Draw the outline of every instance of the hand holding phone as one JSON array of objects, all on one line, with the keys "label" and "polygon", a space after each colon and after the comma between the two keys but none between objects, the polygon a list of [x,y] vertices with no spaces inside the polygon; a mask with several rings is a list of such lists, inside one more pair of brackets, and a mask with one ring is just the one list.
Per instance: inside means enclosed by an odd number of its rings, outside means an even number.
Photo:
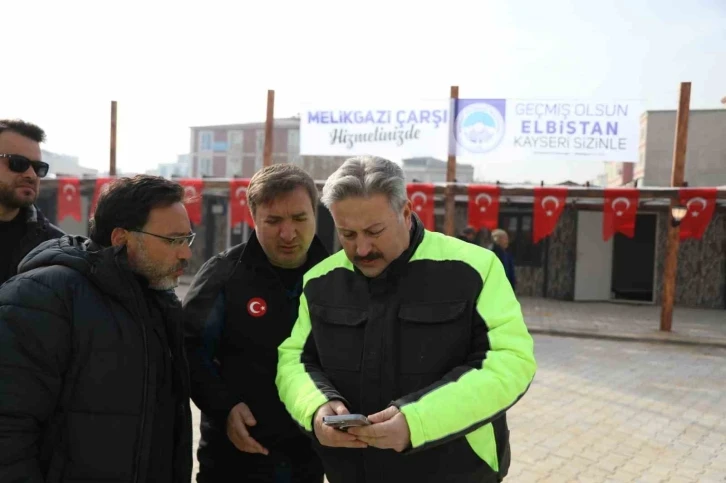
[{"label": "hand holding phone", "polygon": [[341,430],[345,430],[350,427],[366,426],[371,424],[367,417],[361,414],[346,414],[342,415],[327,416],[323,417],[323,423],[328,426]]},{"label": "hand holding phone", "polygon": [[330,447],[361,448],[367,448],[367,444],[359,440],[354,436],[345,432],[324,422],[326,418],[334,416],[349,416],[349,412],[342,401],[337,400],[333,400],[321,406],[315,413],[313,427],[315,435],[321,445]]}]

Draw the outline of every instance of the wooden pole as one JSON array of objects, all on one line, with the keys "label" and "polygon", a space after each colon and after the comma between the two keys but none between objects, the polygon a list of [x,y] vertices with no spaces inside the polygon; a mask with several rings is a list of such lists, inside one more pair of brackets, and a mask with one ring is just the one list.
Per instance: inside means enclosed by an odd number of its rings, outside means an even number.
[{"label": "wooden pole", "polygon": [[445,194],[444,231],[446,235],[455,236],[455,193],[454,184],[456,177],[456,144],[453,139],[456,127],[455,123],[455,119],[459,94],[458,91],[458,86],[451,86],[450,90],[451,106],[451,112],[449,142],[449,152],[448,156],[446,178],[447,184]]},{"label": "wooden pole", "polygon": [[267,107],[265,127],[265,134],[263,166],[266,167],[272,165],[273,139],[274,109],[274,90],[268,90],[267,101]]},{"label": "wooden pole", "polygon": [[110,144],[110,158],[109,175],[113,177],[117,175],[116,162],[116,155],[117,133],[117,101],[111,101],[111,121]]},{"label": "wooden pole", "polygon": [[[675,296],[679,243],[679,228],[668,223],[668,236],[663,277],[662,306],[660,325],[660,330],[670,332],[672,325],[673,308]],[[684,186],[684,177],[688,130],[690,104],[691,82],[683,82],[680,86],[680,96],[677,114],[671,181],[671,186],[678,188]],[[671,208],[678,204],[677,200],[671,199]]]}]

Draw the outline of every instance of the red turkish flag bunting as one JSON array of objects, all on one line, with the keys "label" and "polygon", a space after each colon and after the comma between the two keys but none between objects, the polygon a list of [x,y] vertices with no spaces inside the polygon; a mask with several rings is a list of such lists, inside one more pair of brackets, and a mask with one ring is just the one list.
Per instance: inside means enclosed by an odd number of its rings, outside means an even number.
[{"label": "red turkish flag bunting", "polygon": [[248,206],[247,197],[247,190],[250,180],[248,179],[232,179],[230,182],[230,196],[229,200],[230,206],[230,222],[232,226],[236,225],[243,222],[252,228],[254,228],[254,223]]},{"label": "red turkish flag bunting", "polygon": [[468,208],[468,225],[478,230],[484,227],[491,231],[497,228],[498,224],[499,206],[500,190],[498,186],[492,185],[470,185],[468,188],[468,195],[469,199]]},{"label": "red turkish flag bunting", "polygon": [[566,187],[534,187],[534,206],[533,239],[534,243],[536,243],[552,234],[565,207],[568,190]]},{"label": "red turkish flag bunting", "polygon": [[80,223],[81,220],[81,209],[80,186],[80,182],[78,178],[59,178],[57,192],[57,220],[61,222],[65,217],[70,216]]},{"label": "red turkish flag bunting", "polygon": [[202,195],[204,183],[202,179],[179,179],[179,184],[184,187],[185,196],[184,197],[184,203],[186,207],[189,218],[192,223],[197,225],[201,223],[202,217]]},{"label": "red turkish flag bunting", "polygon": [[412,183],[407,185],[407,193],[412,205],[413,210],[419,217],[427,230],[431,231],[435,230],[434,202],[434,185],[425,183]]},{"label": "red turkish flag bunting", "polygon": [[634,238],[636,218],[639,201],[639,190],[630,188],[606,188],[604,192],[603,221],[603,240],[607,241],[616,233],[620,233],[630,238]]},{"label": "red turkish flag bunting", "polygon": [[91,205],[89,212],[89,219],[93,218],[98,200],[100,195],[106,190],[108,186],[114,179],[113,177],[102,177],[96,179],[96,183]]},{"label": "red turkish flag bunting", "polygon": [[680,239],[683,240],[690,238],[701,239],[707,228],[713,216],[716,205],[717,192],[717,188],[681,188],[679,192],[680,203],[687,207],[687,212],[680,224]]}]

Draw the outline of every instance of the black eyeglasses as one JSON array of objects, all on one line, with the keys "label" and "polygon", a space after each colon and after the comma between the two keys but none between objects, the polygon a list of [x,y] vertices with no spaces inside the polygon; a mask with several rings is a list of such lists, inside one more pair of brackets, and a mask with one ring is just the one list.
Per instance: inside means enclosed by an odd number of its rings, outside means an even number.
[{"label": "black eyeglasses", "polygon": [[188,235],[176,237],[169,237],[139,230],[132,230],[133,232],[140,233],[156,237],[164,240],[170,245],[174,247],[180,247],[186,243],[191,247],[196,236],[196,233],[192,233]]},{"label": "black eyeglasses", "polygon": [[44,178],[47,174],[49,170],[49,164],[41,161],[34,161],[20,155],[10,154],[0,154],[0,158],[4,158],[9,160],[9,169],[14,172],[19,173],[23,173],[28,170],[28,168],[32,166],[36,174],[40,178]]}]

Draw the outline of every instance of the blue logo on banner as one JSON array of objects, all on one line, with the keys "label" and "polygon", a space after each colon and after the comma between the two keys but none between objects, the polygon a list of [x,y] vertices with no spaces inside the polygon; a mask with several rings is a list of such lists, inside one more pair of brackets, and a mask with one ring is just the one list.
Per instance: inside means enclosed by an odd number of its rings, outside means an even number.
[{"label": "blue logo on banner", "polygon": [[484,153],[492,150],[498,146],[504,137],[505,125],[506,99],[458,99],[457,104],[455,122],[455,137],[458,144],[463,148],[472,153]]}]

